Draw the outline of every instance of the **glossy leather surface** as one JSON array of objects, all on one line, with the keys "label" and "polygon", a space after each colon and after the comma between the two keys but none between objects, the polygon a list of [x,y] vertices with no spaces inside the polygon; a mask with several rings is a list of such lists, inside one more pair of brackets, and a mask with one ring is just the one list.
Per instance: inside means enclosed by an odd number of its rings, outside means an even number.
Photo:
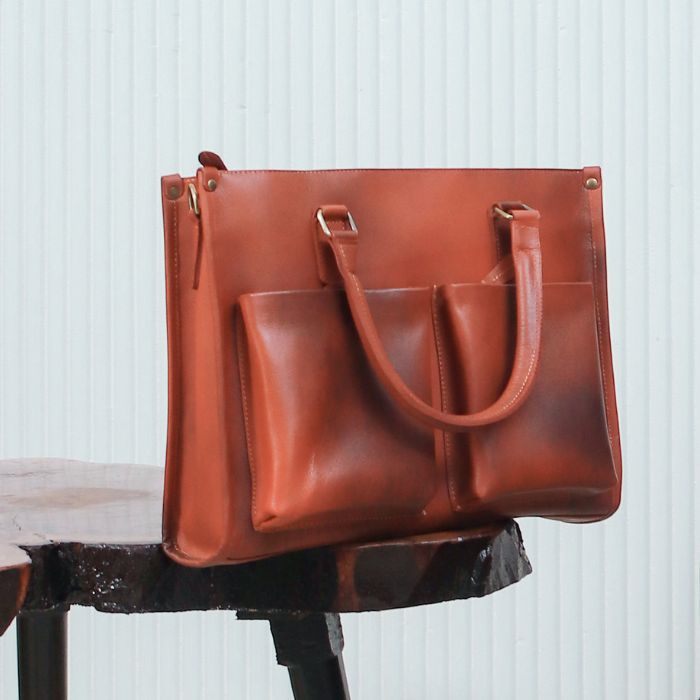
[{"label": "glossy leather surface", "polygon": [[[313,525],[331,526],[339,522],[420,514],[436,489],[433,430],[412,420],[389,398],[375,376],[356,335],[343,291],[306,290],[245,295],[241,298],[240,361],[250,466],[254,484],[252,510],[255,529],[268,531]],[[387,353],[413,392],[429,401],[432,395],[431,370],[433,335],[431,311],[431,288],[376,291],[368,294]]]},{"label": "glossy leather surface", "polygon": [[[443,530],[498,516],[539,515],[574,521],[598,520],[611,514],[620,502],[621,460],[608,327],[601,189],[585,189],[586,178],[600,178],[600,170],[418,170],[226,171],[215,155],[207,154],[195,178],[163,177],[169,352],[169,416],[163,532],[168,553],[184,564],[205,565],[246,560],[310,546]],[[333,234],[330,239],[321,233],[314,214],[322,206]],[[188,203],[188,185],[194,184],[202,214],[196,217]],[[513,212],[512,221],[493,217],[494,202]],[[357,234],[345,222],[345,207],[357,223]]]}]

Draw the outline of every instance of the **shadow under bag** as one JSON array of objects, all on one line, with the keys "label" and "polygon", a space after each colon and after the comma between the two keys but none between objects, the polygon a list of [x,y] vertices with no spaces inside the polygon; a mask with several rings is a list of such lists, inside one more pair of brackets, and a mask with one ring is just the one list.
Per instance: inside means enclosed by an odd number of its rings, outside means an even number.
[{"label": "shadow under bag", "polygon": [[196,177],[164,176],[162,183],[165,237],[169,363],[169,413],[163,536],[169,556],[192,567],[239,562],[308,547],[441,531],[506,517],[539,516],[575,522],[597,521],[611,515],[620,503],[621,457],[609,334],[600,170],[468,170],[460,169],[272,171],[229,171],[217,155],[204,152]]}]

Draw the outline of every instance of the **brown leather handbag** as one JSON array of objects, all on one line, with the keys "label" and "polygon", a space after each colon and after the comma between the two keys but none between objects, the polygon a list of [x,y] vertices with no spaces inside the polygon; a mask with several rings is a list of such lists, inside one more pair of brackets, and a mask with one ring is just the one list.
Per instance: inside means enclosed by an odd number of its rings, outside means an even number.
[{"label": "brown leather handbag", "polygon": [[169,362],[169,411],[164,523],[166,551],[180,563],[197,566],[239,562],[306,547],[446,530],[495,518],[536,515],[579,523],[607,518],[620,503],[621,459],[609,333],[600,170],[470,170],[460,169],[273,171],[230,171],[216,154],[204,152],[196,177],[164,176],[162,183],[165,236]]}]

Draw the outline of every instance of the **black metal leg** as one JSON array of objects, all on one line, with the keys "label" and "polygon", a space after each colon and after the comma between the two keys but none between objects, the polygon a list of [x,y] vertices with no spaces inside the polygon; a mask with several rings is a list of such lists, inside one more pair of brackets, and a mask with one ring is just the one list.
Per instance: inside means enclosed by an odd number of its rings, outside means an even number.
[{"label": "black metal leg", "polygon": [[301,616],[281,616],[270,619],[270,625],[275,645],[278,664],[287,666],[295,700],[350,700],[342,657],[343,641],[342,630],[339,615],[314,613]]},{"label": "black metal leg", "polygon": [[17,640],[19,691],[19,700],[67,700],[67,642],[66,611],[21,612],[17,618]]}]

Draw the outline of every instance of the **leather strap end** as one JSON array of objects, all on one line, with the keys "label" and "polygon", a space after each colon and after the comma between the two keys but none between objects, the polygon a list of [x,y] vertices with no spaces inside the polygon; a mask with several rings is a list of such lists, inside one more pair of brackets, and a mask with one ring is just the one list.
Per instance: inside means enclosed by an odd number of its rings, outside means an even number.
[{"label": "leather strap end", "polygon": [[221,157],[216,153],[209,151],[203,151],[199,153],[198,160],[203,167],[213,167],[221,171],[226,171],[227,168]]}]

